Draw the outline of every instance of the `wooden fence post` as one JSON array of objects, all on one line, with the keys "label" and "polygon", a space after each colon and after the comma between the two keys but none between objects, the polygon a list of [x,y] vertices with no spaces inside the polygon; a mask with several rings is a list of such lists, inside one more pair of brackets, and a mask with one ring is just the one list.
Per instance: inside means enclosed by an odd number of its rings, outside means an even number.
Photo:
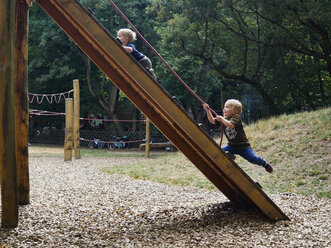
[{"label": "wooden fence post", "polygon": [[145,150],[145,155],[148,159],[149,158],[150,144],[149,146],[150,142],[150,121],[146,116],[146,135]]},{"label": "wooden fence post", "polygon": [[80,159],[81,155],[80,157],[80,97],[79,84],[79,80],[75,79],[77,80],[73,80],[74,98],[74,110],[73,131],[74,147],[75,157],[76,159]]},{"label": "wooden fence post", "polygon": [[29,8],[24,0],[16,0],[16,18],[15,29],[16,33],[15,38],[14,59],[15,71],[14,75],[15,91],[15,108],[16,142],[16,161],[17,167],[18,189],[18,196],[19,204],[29,204],[30,198],[29,193],[30,189],[29,180],[28,144],[29,115],[28,114],[28,36],[29,14]]},{"label": "wooden fence post", "polygon": [[16,153],[15,152],[15,125],[14,80],[14,46],[15,24],[15,11],[16,1],[6,0],[2,0],[0,3],[0,69],[0,167],[1,189],[1,205],[2,227],[17,227],[18,223],[18,203],[17,180]]},{"label": "wooden fence post", "polygon": [[66,114],[65,121],[65,133],[64,152],[64,161],[71,161],[72,159],[73,139],[73,99],[71,98],[67,98],[65,102],[65,110]]}]

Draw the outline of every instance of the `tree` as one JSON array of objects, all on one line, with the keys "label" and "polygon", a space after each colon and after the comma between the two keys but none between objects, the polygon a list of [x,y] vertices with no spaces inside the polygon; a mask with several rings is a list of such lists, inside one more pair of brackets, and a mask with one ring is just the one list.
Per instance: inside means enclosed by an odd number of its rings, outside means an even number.
[{"label": "tree", "polygon": [[[317,0],[309,1],[297,1],[290,0],[274,2],[275,1],[267,1],[256,0],[247,2],[248,9],[258,16],[271,27],[268,31],[273,37],[273,41],[268,45],[272,47],[280,47],[295,53],[313,57],[314,59],[323,61],[330,76],[331,76],[331,43],[330,39],[331,25],[329,18],[331,11],[331,4],[328,0],[316,1]],[[259,43],[263,43],[263,41],[259,41],[252,38],[252,40]],[[251,39],[248,35],[246,38]]]},{"label": "tree", "polygon": [[[264,57],[265,49],[259,45],[254,45],[241,37],[235,36],[230,36],[233,34],[226,30],[220,32],[220,15],[228,15],[227,9],[218,8],[217,1],[189,1],[185,1],[185,8],[179,8],[180,4],[177,1],[177,6],[172,8],[180,12],[173,15],[168,21],[168,25],[160,24],[162,27],[159,32],[164,42],[168,47],[166,49],[184,52],[196,60],[200,60],[206,75],[213,71],[219,74],[219,81],[226,79],[234,82],[238,81],[249,84],[255,88],[271,109],[275,109],[273,101],[259,82],[260,78],[259,76]],[[164,16],[162,11],[169,11],[161,7],[159,16]],[[242,26],[236,20],[232,20],[233,25]]]},{"label": "tree", "polygon": [[[82,79],[81,75],[84,71],[84,66],[79,54],[79,50],[76,46],[67,36],[42,10],[38,5],[34,5],[30,10],[29,47],[29,92],[33,93],[46,94],[65,92],[72,89],[72,79]],[[64,112],[64,102],[54,105],[46,103],[40,105],[34,102],[35,103],[30,104],[30,108],[49,110],[60,112]],[[82,88],[82,95],[84,96],[86,91]],[[84,98],[82,97],[83,105],[84,103]]]},{"label": "tree", "polygon": [[[83,56],[85,62],[88,87],[91,95],[97,98],[100,105],[108,112],[112,119],[118,120],[118,104],[120,100],[119,95],[119,91],[111,82],[107,77],[96,68],[93,68],[98,71],[95,77],[91,78],[91,61],[85,56]],[[117,30],[128,25],[115,9],[110,5],[104,2],[99,2],[86,0],[83,1],[84,5],[90,9],[92,9],[95,16],[112,34],[116,35]],[[133,1],[129,2],[119,3],[118,7],[125,13],[129,13],[129,19],[134,19],[139,30],[139,26],[144,26],[144,31],[148,30],[148,23],[152,24],[144,14],[146,6],[147,3],[143,1]],[[116,122],[115,123],[118,129],[122,131],[120,123]],[[137,47],[141,47],[141,40],[138,41]],[[129,102],[123,98],[122,101]]]},{"label": "tree", "polygon": [[[158,17],[158,28],[164,47],[176,55],[184,53],[201,62],[207,74],[214,70],[219,76],[220,81],[228,80],[234,84],[238,82],[251,85],[258,93],[269,108],[271,113],[278,113],[283,111],[290,101],[292,107],[285,110],[291,111],[306,108],[312,108],[331,103],[327,99],[330,94],[330,90],[327,86],[331,76],[324,73],[329,59],[328,47],[330,42],[327,38],[331,24],[314,14],[304,18],[305,14],[322,12],[321,17],[327,17],[330,8],[326,8],[327,1],[315,2],[313,12],[307,8],[312,6],[293,0],[278,2],[251,0],[246,1],[236,0],[218,1],[214,0],[202,1],[158,1],[153,1],[150,10],[156,12]],[[292,6],[298,6],[300,15],[295,15]],[[292,75],[284,80],[283,74]],[[299,81],[301,94],[297,92]],[[321,104],[321,99],[327,101]],[[311,87],[316,85],[320,87]],[[291,73],[288,68],[292,69]]]},{"label": "tree", "polygon": [[[120,92],[111,82],[89,59],[46,14],[40,9],[38,5],[34,5],[31,9],[29,45],[29,80],[30,82],[29,91],[35,93],[54,93],[67,91],[72,89],[72,80],[77,78],[80,80],[81,92],[81,115],[86,116],[92,113],[97,114],[108,114],[112,119],[118,120],[119,108],[120,103],[127,105],[131,108],[134,106],[125,98],[119,96]],[[83,0],[83,5],[93,12],[93,14],[114,36],[119,28],[127,26],[125,20],[117,13],[115,9],[104,1],[99,1]],[[147,32],[142,32],[148,35],[153,32],[150,20],[143,13],[146,6],[147,2],[143,1],[132,1],[119,4],[124,13],[130,13],[129,18],[134,19],[137,24],[138,30],[142,25]],[[62,104],[55,106],[31,104],[30,108],[41,108],[47,110],[63,112],[64,106],[64,102]],[[121,130],[120,123],[115,122],[119,130]],[[141,46],[141,40],[137,40],[137,46]],[[148,53],[146,49],[142,47],[142,51]],[[136,117],[140,117],[137,109]]]}]

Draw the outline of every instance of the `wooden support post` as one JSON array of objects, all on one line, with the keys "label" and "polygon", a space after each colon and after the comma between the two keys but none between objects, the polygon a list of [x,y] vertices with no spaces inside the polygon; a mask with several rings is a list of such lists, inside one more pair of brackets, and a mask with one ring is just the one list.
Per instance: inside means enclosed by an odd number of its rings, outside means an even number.
[{"label": "wooden support post", "polygon": [[145,148],[145,155],[148,159],[149,158],[150,146],[150,121],[147,117],[146,120],[146,140],[145,145],[146,143]]},{"label": "wooden support post", "polygon": [[30,199],[29,194],[30,189],[29,182],[28,146],[28,128],[29,124],[28,105],[28,33],[29,13],[29,9],[25,1],[21,0],[16,0],[15,46],[14,51],[14,65],[15,71],[14,75],[15,89],[15,108],[16,142],[16,159],[18,183],[18,198],[21,205],[29,204]]},{"label": "wooden support post", "polygon": [[15,147],[15,118],[14,95],[14,45],[15,23],[15,11],[16,1],[6,0],[2,0],[0,3],[0,71],[0,167],[1,189],[2,227],[17,227],[18,223],[18,205],[17,182],[17,173]]},{"label": "wooden support post", "polygon": [[71,161],[72,159],[73,139],[73,99],[71,98],[67,98],[65,102],[65,110],[66,114],[65,123],[65,133],[64,152],[64,161]]},{"label": "wooden support post", "polygon": [[79,84],[79,80],[75,79],[77,80],[73,80],[74,98],[74,110],[73,131],[74,147],[75,157],[76,159],[80,159],[81,155],[80,157],[80,97]]}]

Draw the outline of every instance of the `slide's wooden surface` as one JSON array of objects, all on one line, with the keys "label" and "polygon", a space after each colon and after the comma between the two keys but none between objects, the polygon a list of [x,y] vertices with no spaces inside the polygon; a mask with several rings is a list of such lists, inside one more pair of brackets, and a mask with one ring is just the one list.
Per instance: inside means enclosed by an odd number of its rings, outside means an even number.
[{"label": "slide's wooden surface", "polygon": [[245,172],[234,162],[229,159],[223,151],[207,133],[192,119],[187,114],[175,100],[155,81],[149,75],[119,44],[113,36],[107,32],[88,10],[75,0],[37,0],[38,3],[48,14],[86,54],[112,81],[153,123],[205,176],[227,197],[232,201],[241,204],[249,204],[254,205],[258,208],[271,220],[284,220],[289,219],[277,206]]}]

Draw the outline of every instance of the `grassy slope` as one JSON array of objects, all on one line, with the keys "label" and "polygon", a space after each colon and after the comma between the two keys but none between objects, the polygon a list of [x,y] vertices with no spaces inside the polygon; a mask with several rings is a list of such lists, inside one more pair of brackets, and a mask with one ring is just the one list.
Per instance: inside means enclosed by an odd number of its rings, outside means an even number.
[{"label": "grassy slope", "polygon": [[[306,112],[290,115],[284,115],[266,120],[262,120],[246,127],[246,132],[256,154],[263,157],[274,166],[274,173],[270,174],[266,173],[263,168],[253,165],[239,157],[235,160],[246,172],[253,180],[257,181],[262,185],[264,190],[269,193],[282,192],[291,192],[317,196],[331,198],[330,182],[331,164],[331,107],[313,112]],[[130,165],[121,166],[121,165],[105,169],[108,173],[124,174],[139,179],[152,180],[163,183],[170,184],[189,185],[211,189],[215,189],[213,185],[196,169],[194,165],[179,152],[177,153],[168,153],[163,156],[153,156],[149,159],[145,159],[137,156],[137,163]]]},{"label": "grassy slope", "polygon": [[283,115],[276,118],[272,118],[264,121],[260,121],[246,128],[247,134],[256,152],[270,162],[274,166],[275,170],[271,175],[267,175],[262,172],[253,172],[254,166],[239,159],[238,161],[247,173],[251,174],[257,181],[261,181],[268,192],[285,192],[289,191],[304,194],[314,195],[331,198],[330,182],[331,164],[331,108],[311,112],[305,112],[292,115]]}]

